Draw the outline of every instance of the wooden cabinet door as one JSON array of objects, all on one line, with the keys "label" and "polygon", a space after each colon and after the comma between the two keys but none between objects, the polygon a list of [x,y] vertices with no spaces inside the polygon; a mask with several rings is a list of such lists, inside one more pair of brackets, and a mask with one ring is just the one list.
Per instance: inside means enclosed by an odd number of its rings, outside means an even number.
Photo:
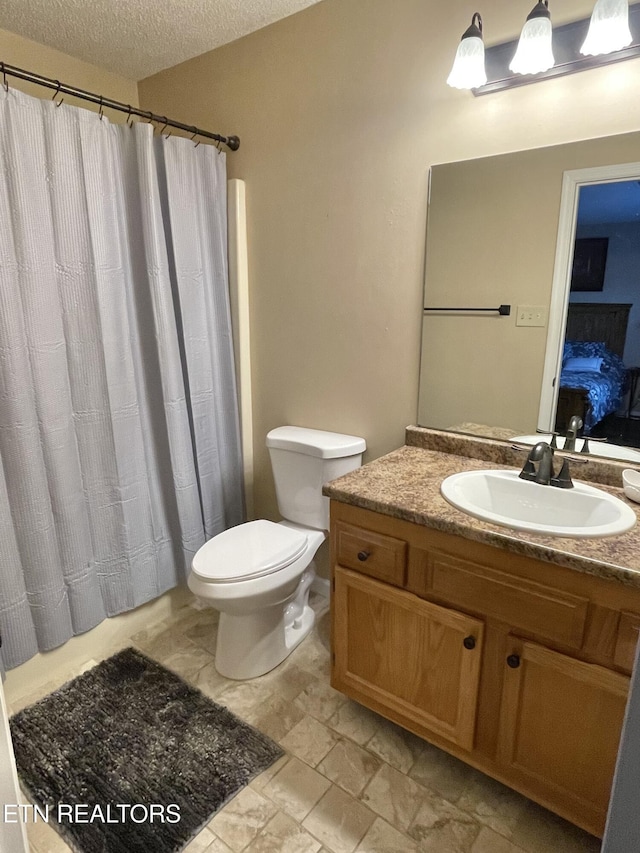
[{"label": "wooden cabinet door", "polygon": [[628,677],[599,666],[579,661],[536,644],[511,638],[505,667],[500,718],[498,757],[501,764],[509,769],[510,778],[521,781],[528,789],[537,793],[540,802],[546,802],[598,836],[603,832],[629,686]]},{"label": "wooden cabinet door", "polygon": [[466,749],[472,749],[473,745],[484,624],[479,620],[423,600],[414,595],[336,566],[334,575],[333,664],[333,684],[337,689],[374,700],[373,707],[389,710]]}]

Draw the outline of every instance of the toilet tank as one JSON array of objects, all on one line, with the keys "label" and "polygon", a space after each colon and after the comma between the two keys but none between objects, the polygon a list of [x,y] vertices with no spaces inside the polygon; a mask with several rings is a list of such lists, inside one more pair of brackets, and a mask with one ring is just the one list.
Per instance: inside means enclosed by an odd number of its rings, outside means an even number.
[{"label": "toilet tank", "polygon": [[360,437],[292,426],[283,426],[270,431],[267,436],[266,445],[269,450],[276,489],[279,510],[284,519],[310,528],[329,530],[329,499],[322,495],[322,488],[324,484],[361,466],[363,453],[366,448],[366,441]]}]

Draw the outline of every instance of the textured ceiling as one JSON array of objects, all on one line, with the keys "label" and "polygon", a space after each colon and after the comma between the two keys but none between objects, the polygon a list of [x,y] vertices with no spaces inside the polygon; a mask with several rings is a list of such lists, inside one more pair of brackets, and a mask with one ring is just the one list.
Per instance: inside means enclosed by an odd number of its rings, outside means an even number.
[{"label": "textured ceiling", "polygon": [[312,5],[320,0],[97,0],[0,0],[0,27],[136,81],[229,42]]}]

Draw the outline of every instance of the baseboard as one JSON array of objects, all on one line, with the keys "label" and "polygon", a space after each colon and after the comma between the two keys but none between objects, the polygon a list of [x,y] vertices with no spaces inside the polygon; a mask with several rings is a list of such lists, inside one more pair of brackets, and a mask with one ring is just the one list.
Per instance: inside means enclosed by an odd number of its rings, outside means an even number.
[{"label": "baseboard", "polygon": [[181,608],[192,601],[192,596],[186,586],[181,585],[165,593],[161,596],[135,609],[106,619],[89,631],[71,638],[56,649],[38,654],[19,666],[8,671],[4,684],[5,697],[9,704],[40,689],[41,685],[54,680],[61,682],[78,674],[81,667],[88,660],[100,661],[128,643],[130,637],[154,624],[172,616]]}]

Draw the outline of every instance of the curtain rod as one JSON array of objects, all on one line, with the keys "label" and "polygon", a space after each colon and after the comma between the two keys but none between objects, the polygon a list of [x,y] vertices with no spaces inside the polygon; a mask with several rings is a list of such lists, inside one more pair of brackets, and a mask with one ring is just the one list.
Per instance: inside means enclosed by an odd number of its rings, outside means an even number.
[{"label": "curtain rod", "polygon": [[150,122],[158,122],[163,128],[169,126],[191,133],[193,137],[197,136],[206,139],[210,139],[224,144],[232,151],[237,151],[240,145],[240,140],[238,136],[224,136],[200,129],[132,106],[103,96],[95,94],[44,76],[13,66],[0,61],[0,72],[3,78],[3,84],[8,90],[7,74],[53,90],[58,94],[67,94],[99,105],[101,110],[107,108],[126,113],[130,116],[135,116],[143,118]]}]

